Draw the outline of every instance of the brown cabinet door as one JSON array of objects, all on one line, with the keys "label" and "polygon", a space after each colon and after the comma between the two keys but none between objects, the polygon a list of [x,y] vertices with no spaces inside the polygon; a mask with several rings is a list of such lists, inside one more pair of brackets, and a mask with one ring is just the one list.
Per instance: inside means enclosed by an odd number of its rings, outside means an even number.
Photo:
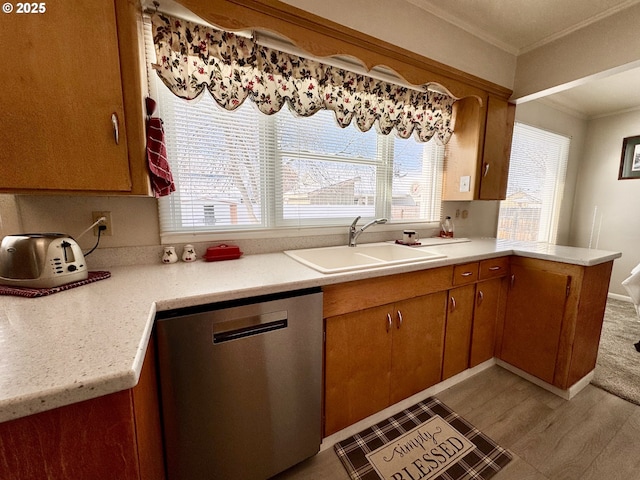
[{"label": "brown cabinet door", "polygon": [[392,336],[393,310],[391,304],[328,318],[325,321],[325,435],[329,435],[387,407],[389,403],[389,394]]},{"label": "brown cabinet door", "polygon": [[475,285],[471,284],[453,289],[449,291],[445,338],[444,357],[442,375],[442,381],[459,373],[468,368],[470,347],[471,331],[475,298]]},{"label": "brown cabinet door", "polygon": [[143,365],[138,384],[133,388],[0,423],[0,479],[40,480],[99,479],[148,480],[165,480],[155,360],[155,343],[152,336]]},{"label": "brown cabinet door", "polygon": [[511,143],[514,125],[515,111],[515,105],[511,104],[504,100],[489,95],[487,106],[487,112],[482,162],[480,166],[480,186],[479,199],[487,200],[506,199],[506,194],[510,159]]},{"label": "brown cabinet door", "polygon": [[500,304],[504,300],[501,295],[503,278],[497,278],[495,279],[481,282],[476,285],[476,295],[473,321],[470,356],[469,367],[474,367],[494,357],[494,350],[496,331],[496,322]]},{"label": "brown cabinet door", "polygon": [[511,265],[512,279],[508,295],[501,353],[500,358],[510,364],[553,385],[560,336],[570,280],[571,276],[517,265]]},{"label": "brown cabinet door", "polygon": [[[449,200],[467,201],[475,199],[477,194],[476,184],[478,176],[480,145],[482,134],[483,119],[485,112],[477,98],[467,97],[454,102],[454,133],[445,148],[445,158],[442,199]],[[469,188],[462,188],[462,178],[469,181]]]},{"label": "brown cabinet door", "polygon": [[[41,14],[6,14],[0,33],[0,43],[8,54],[4,55],[2,80],[5,93],[0,96],[0,109],[3,119],[0,135],[0,190],[8,191],[21,189],[60,190],[129,191],[131,187],[124,114],[114,0],[84,2],[65,0],[45,4],[46,11]],[[118,128],[118,143],[115,139],[114,123]]]},{"label": "brown cabinet door", "polygon": [[395,320],[394,324],[391,369],[390,405],[395,403],[440,382],[443,349],[444,343],[444,331],[447,295],[445,291],[420,297],[396,303],[394,307]]}]

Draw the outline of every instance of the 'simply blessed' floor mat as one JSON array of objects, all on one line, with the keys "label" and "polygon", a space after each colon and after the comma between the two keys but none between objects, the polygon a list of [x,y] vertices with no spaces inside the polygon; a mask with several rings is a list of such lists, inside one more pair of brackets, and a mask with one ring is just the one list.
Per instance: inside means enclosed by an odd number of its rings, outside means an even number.
[{"label": "'simply blessed' floor mat", "polygon": [[353,480],[486,480],[491,478],[512,459],[512,455],[474,427],[433,396],[335,445],[335,451]]}]

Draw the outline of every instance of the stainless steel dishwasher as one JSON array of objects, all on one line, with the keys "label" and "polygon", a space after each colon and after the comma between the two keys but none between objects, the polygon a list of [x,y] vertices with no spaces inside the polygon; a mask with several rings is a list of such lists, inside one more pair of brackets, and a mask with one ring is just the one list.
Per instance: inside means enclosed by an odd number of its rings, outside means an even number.
[{"label": "stainless steel dishwasher", "polygon": [[264,480],[317,453],[321,442],[322,322],[322,293],[316,289],[203,306],[157,313],[158,358],[168,480],[192,480],[215,479]]}]

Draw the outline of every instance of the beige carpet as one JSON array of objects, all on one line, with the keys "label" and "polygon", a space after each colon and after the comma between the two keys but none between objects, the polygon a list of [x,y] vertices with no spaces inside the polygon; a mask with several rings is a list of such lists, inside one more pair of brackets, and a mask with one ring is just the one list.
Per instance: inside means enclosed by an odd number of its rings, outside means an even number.
[{"label": "beige carpet", "polygon": [[628,401],[640,405],[640,354],[633,345],[640,340],[640,321],[632,303],[609,298],[607,303],[596,368],[592,384]]}]

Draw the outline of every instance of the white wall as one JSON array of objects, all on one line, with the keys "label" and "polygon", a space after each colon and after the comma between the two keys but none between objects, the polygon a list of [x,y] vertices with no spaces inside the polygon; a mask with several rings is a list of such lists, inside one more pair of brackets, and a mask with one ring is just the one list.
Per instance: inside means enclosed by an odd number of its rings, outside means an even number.
[{"label": "white wall", "polygon": [[592,246],[605,250],[621,251],[624,256],[614,262],[610,291],[623,295],[628,295],[620,284],[629,274],[630,270],[640,262],[640,215],[636,209],[640,206],[640,179],[618,180],[623,138],[640,135],[640,110],[591,120],[588,125],[583,157],[580,162],[570,241],[572,245],[587,247],[591,241]]},{"label": "white wall", "polygon": [[640,3],[636,5],[593,24],[587,26],[553,42],[518,56],[513,98],[518,99],[559,86],[575,82],[580,83],[583,79],[609,71],[613,74],[619,67],[637,65],[640,60],[640,35],[637,28],[640,23]]},{"label": "white wall", "polygon": [[486,42],[406,1],[398,0],[391,2],[387,0],[282,0],[286,3],[348,27],[450,66],[513,90],[513,86],[516,64],[516,57]]}]

